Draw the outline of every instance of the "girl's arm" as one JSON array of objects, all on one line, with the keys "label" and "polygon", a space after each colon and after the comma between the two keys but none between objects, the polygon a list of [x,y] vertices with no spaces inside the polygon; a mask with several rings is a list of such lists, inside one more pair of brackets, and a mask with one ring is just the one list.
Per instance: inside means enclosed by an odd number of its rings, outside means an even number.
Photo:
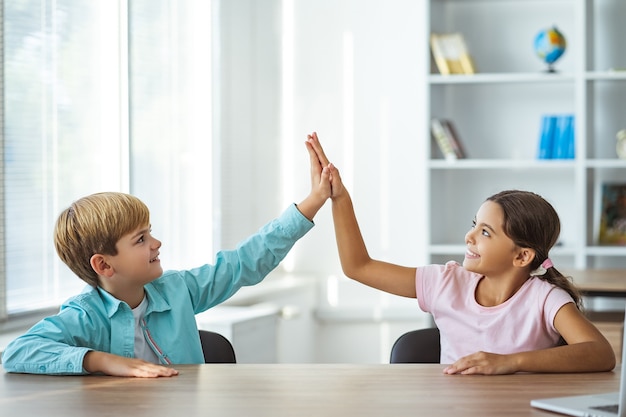
[{"label": "girl's arm", "polygon": [[330,174],[332,209],[337,245],[343,272],[350,278],[369,286],[397,295],[416,298],[415,279],[416,269],[375,260],[370,257],[367,250],[358,225],[349,193],[344,187],[337,169],[327,159],[315,133],[308,137],[306,144],[311,158],[317,158],[322,167],[328,167]]},{"label": "girl's arm", "polygon": [[568,344],[552,348],[506,355],[502,355],[484,352],[478,352],[460,359],[452,365],[446,368],[443,372],[451,374],[457,373],[468,374],[508,374],[518,372],[589,372],[610,371],[615,367],[616,361],[614,352],[610,344],[597,328],[578,310],[574,303],[567,303],[557,313],[554,320],[555,328]]}]

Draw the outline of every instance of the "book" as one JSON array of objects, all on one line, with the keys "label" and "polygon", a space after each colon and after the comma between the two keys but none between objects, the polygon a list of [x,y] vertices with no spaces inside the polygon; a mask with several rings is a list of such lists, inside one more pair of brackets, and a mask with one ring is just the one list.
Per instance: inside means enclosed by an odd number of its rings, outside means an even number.
[{"label": "book", "polygon": [[441,122],[443,126],[444,130],[454,152],[457,158],[461,159],[466,157],[466,153],[456,129],[454,123],[450,120],[446,119],[442,119]]},{"label": "book", "polygon": [[626,183],[606,183],[602,185],[601,198],[600,226],[599,228],[598,243],[602,245],[626,245]]},{"label": "book", "polygon": [[552,159],[553,155],[554,141],[554,136],[556,125],[557,116],[549,115],[543,115],[541,121],[540,134],[538,146],[537,159]]},{"label": "book", "polygon": [[434,117],[431,121],[431,135],[437,144],[440,151],[445,159],[449,161],[453,161],[457,159],[457,155],[443,125],[441,120]]},{"label": "book", "polygon": [[468,51],[463,35],[459,33],[432,33],[430,37],[431,51],[436,65],[439,71],[442,75],[459,74],[475,74],[475,67],[473,61]]},{"label": "book", "polygon": [[560,115],[556,118],[554,132],[552,158],[557,159],[573,159],[575,155],[574,142],[574,116],[570,114]]},{"label": "book", "polygon": [[432,118],[431,123],[431,135],[436,142],[444,158],[448,160],[454,160],[467,157],[465,151],[453,122],[447,119]]}]

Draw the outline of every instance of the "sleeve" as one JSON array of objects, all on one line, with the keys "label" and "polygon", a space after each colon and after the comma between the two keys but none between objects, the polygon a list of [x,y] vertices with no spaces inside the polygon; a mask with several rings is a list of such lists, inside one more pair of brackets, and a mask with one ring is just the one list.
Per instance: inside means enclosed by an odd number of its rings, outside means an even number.
[{"label": "sleeve", "polygon": [[437,277],[441,275],[443,266],[439,265],[427,265],[429,266],[418,267],[416,270],[416,296],[420,309],[425,312],[432,312],[432,306],[431,302],[433,294],[435,291],[434,286],[437,281]]},{"label": "sleeve", "polygon": [[235,250],[221,251],[217,253],[215,265],[206,265],[187,271],[182,271],[183,277],[187,284],[196,314],[221,303],[229,298],[243,286],[255,285],[263,280],[284,259],[296,242],[315,226],[292,204],[284,211],[282,215],[266,224],[253,235],[238,244]]},{"label": "sleeve", "polygon": [[64,309],[57,315],[46,318],[37,323],[23,335],[10,342],[2,354],[2,364],[6,372],[57,375],[86,374],[83,368],[83,360],[86,353],[92,349],[75,345],[78,340],[88,340],[89,336],[87,332],[92,331],[94,327],[90,326],[71,325],[80,322],[78,311],[71,309]]},{"label": "sleeve", "polygon": [[545,313],[544,317],[546,321],[545,324],[546,328],[552,329],[554,331],[558,333],[554,325],[554,320],[556,315],[561,308],[566,304],[575,302],[574,301],[571,296],[566,291],[561,288],[557,287],[553,287],[546,297],[545,302],[544,309]]},{"label": "sleeve", "polygon": [[435,264],[416,268],[416,297],[419,305],[423,312],[433,313],[434,304],[440,297],[444,289],[454,284],[454,275],[460,266],[456,261],[450,261],[443,265]]}]

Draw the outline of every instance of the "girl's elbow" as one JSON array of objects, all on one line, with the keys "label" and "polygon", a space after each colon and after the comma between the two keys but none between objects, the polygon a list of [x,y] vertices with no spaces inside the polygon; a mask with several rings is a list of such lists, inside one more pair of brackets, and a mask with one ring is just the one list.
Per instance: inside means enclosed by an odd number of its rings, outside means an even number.
[{"label": "girl's elbow", "polygon": [[607,357],[607,358],[604,365],[605,365],[603,371],[611,371],[615,368],[616,364],[616,359],[615,354],[612,354]]},{"label": "girl's elbow", "polygon": [[604,346],[602,350],[598,354],[598,371],[612,371],[616,366],[617,362],[615,353],[611,345],[607,343],[607,346]]}]

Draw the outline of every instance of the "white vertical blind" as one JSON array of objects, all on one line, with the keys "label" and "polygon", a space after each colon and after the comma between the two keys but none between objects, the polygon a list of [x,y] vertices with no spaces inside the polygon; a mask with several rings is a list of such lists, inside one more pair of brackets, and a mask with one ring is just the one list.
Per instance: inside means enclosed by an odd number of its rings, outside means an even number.
[{"label": "white vertical blind", "polygon": [[161,260],[164,268],[187,268],[209,262],[213,259],[211,233],[212,211],[212,167],[211,40],[211,2],[204,0],[168,1],[134,0],[129,3],[130,120],[131,190],[146,202],[150,209],[153,234],[162,241]]},{"label": "white vertical blind", "polygon": [[[5,244],[5,230],[4,226],[5,222],[4,210],[0,210],[0,277],[6,277],[5,262],[5,255],[6,251]],[[0,6],[0,81],[4,80],[4,7]],[[0,321],[5,320],[7,316],[7,310],[5,301],[6,297],[6,283],[5,279],[0,279]],[[4,160],[4,100],[0,100],[0,161]],[[4,173],[3,164],[0,162],[0,207],[4,207]],[[0,82],[0,97],[4,98],[4,83]]]},{"label": "white vertical blind", "polygon": [[4,47],[5,127],[4,160],[6,268],[7,312],[12,313],[53,305],[82,288],[84,283],[72,275],[66,267],[60,264],[54,250],[51,234],[58,212],[80,196],[94,192],[120,188],[119,137],[112,128],[119,125],[119,103],[114,97],[119,93],[117,55],[118,42],[117,2],[69,0],[44,1],[16,0],[4,3],[5,42]]},{"label": "white vertical blind", "polygon": [[[165,267],[183,265],[189,256],[197,251],[210,251],[210,237],[202,245],[187,236],[188,232],[211,234],[211,177],[203,171],[211,166],[210,79],[210,2],[199,0],[46,0],[12,0],[3,2],[3,112],[2,171],[4,233],[6,268],[0,263],[0,316],[51,306],[80,291],[86,285],[58,260],[52,240],[52,231],[58,213],[76,199],[95,192],[117,190],[135,193],[152,208],[154,231],[167,245],[177,249],[162,257]],[[203,36],[192,48],[187,42],[194,31],[202,31]],[[201,195],[188,201],[189,195]],[[176,239],[168,243],[164,237]]]}]

